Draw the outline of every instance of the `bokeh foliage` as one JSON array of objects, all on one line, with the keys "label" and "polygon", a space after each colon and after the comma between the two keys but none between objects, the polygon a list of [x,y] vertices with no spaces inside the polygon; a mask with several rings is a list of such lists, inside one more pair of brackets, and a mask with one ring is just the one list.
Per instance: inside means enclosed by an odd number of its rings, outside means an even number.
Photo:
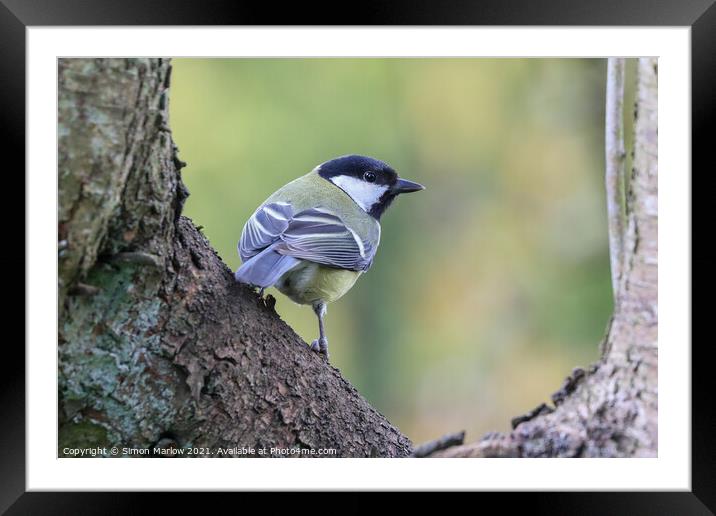
[{"label": "bokeh foliage", "polygon": [[[373,266],[346,297],[329,307],[327,323],[332,362],[375,407],[417,443],[447,432],[466,429],[471,440],[490,430],[508,430],[510,418],[546,400],[573,366],[593,363],[611,307],[604,181],[603,135],[605,60],[590,59],[175,59],[171,95],[171,126],[183,160],[189,163],[182,176],[191,193],[185,209],[233,270],[241,264],[235,248],[244,223],[256,207],[277,188],[327,159],[352,152],[387,160],[402,176],[424,183],[428,190],[399,199],[383,218],[382,242]],[[318,334],[311,308],[298,306],[274,291],[280,315],[309,342]]]}]

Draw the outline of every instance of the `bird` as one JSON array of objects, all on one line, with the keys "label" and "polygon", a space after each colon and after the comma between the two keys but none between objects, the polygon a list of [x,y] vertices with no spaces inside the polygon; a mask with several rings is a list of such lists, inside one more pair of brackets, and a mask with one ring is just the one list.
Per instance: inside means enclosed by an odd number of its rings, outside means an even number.
[{"label": "bird", "polygon": [[238,252],[242,263],[235,273],[235,281],[260,288],[260,296],[270,285],[299,305],[311,305],[318,319],[319,335],[309,346],[328,360],[328,340],[324,323],[328,304],[337,300],[349,291],[361,275],[371,268],[381,237],[381,217],[398,195],[425,190],[423,185],[400,177],[390,165],[375,158],[359,155],[346,155],[329,160],[317,166],[313,170],[281,187],[260,205],[244,225],[238,245]]}]

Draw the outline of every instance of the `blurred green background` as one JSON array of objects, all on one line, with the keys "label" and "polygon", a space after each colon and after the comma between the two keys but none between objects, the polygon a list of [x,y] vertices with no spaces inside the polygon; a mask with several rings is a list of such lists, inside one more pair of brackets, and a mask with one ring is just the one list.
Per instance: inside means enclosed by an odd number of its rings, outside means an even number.
[{"label": "blurred green background", "polygon": [[[174,59],[170,122],[182,159],[189,163],[182,173],[191,194],[184,209],[234,271],[241,263],[235,248],[246,219],[276,189],[328,159],[350,153],[365,154],[389,162],[402,176],[425,184],[428,190],[398,199],[382,219],[382,241],[372,268],[344,298],[329,306],[327,324],[332,362],[379,411],[417,443],[465,428],[471,441],[492,430],[508,431],[510,419],[547,400],[574,366],[595,362],[611,306],[605,198],[603,188],[604,59]],[[296,305],[274,290],[278,312],[308,343],[317,336],[317,321],[310,307]]]}]

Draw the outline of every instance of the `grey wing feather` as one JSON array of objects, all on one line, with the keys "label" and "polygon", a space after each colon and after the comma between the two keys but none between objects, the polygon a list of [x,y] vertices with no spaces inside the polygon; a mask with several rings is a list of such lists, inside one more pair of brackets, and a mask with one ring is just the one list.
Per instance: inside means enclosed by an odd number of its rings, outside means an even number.
[{"label": "grey wing feather", "polygon": [[375,253],[375,246],[368,242],[364,242],[356,233],[346,226],[340,218],[321,208],[311,208],[294,215],[291,205],[287,203],[270,203],[259,208],[245,225],[238,248],[243,263],[235,274],[236,281],[262,287],[271,286],[286,272],[303,260],[344,269],[365,271],[370,267]]},{"label": "grey wing feather", "polygon": [[339,217],[321,208],[312,208],[296,214],[290,222],[288,227],[281,236],[282,244],[277,245],[276,249],[279,253],[334,267],[355,270],[367,270],[371,265],[375,252],[374,246],[362,240],[356,233],[346,226]]},{"label": "grey wing feather", "polygon": [[238,251],[243,263],[235,273],[235,279],[240,282],[265,288],[272,285],[286,272],[299,263],[297,259],[277,253],[275,250],[277,243],[281,243],[280,236],[286,230],[293,215],[293,209],[289,203],[278,202],[264,205],[258,208],[245,225],[238,246]]},{"label": "grey wing feather", "polygon": [[280,254],[275,251],[275,244],[244,262],[235,274],[235,279],[240,282],[265,288],[271,286],[276,283],[283,274],[297,265],[301,261],[293,257]]},{"label": "grey wing feather", "polygon": [[243,262],[256,255],[280,239],[280,235],[286,230],[293,215],[293,209],[289,203],[279,202],[266,204],[260,207],[245,224],[238,247],[239,254]]}]

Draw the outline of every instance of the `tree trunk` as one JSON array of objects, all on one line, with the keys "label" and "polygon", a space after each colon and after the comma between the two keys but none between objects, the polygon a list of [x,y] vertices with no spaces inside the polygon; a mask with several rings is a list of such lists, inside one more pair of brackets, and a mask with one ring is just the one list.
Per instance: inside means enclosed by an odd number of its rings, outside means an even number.
[{"label": "tree trunk", "polygon": [[[622,254],[615,294],[615,309],[602,345],[602,359],[587,371],[575,369],[559,391],[551,397],[555,407],[543,404],[529,414],[513,419],[513,432],[506,434],[489,434],[477,443],[452,447],[435,453],[431,456],[458,457],[653,457],[657,455],[657,85],[658,70],[656,58],[643,58],[639,60],[636,107],[633,169],[626,204],[626,223],[617,239],[622,241]],[[619,217],[619,209],[614,209],[611,214]]]},{"label": "tree trunk", "polygon": [[334,449],[337,456],[407,456],[413,451],[411,442],[372,408],[338,372],[312,351],[274,312],[272,298],[261,299],[251,290],[235,283],[232,275],[197,228],[180,213],[187,193],[179,174],[181,166],[166,120],[171,63],[164,59],[60,59],[59,64],[59,216],[58,239],[59,267],[59,455],[65,447],[114,446],[142,449],[196,447],[312,450]]}]

